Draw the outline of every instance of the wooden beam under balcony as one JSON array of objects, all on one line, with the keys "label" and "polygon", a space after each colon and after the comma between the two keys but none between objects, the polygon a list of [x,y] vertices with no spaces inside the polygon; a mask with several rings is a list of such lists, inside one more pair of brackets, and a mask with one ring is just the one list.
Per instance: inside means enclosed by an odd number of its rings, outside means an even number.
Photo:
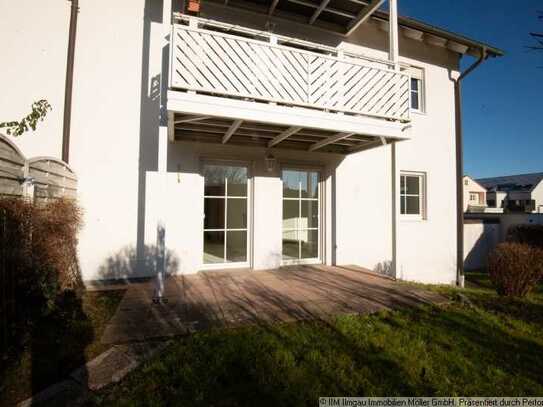
[{"label": "wooden beam under balcony", "polygon": [[269,16],[273,15],[274,12],[277,5],[279,1],[280,0],[273,0],[271,5],[270,6],[268,10],[268,14]]},{"label": "wooden beam under balcony", "polygon": [[175,121],[174,123],[177,124],[194,122],[208,119],[211,117],[209,116],[187,116],[189,117],[184,117],[181,119]]},{"label": "wooden beam under balcony", "polygon": [[291,127],[286,130],[278,135],[276,137],[269,141],[268,145],[268,149],[278,144],[286,139],[292,135],[302,130],[302,127]]},{"label": "wooden beam under balcony", "polygon": [[322,12],[326,7],[329,4],[330,0],[322,0],[321,3],[310,18],[309,20],[309,24],[313,24]]},{"label": "wooden beam under balcony", "polygon": [[311,145],[308,150],[310,151],[314,151],[327,145],[332,144],[346,138],[353,136],[356,133],[338,133],[323,140],[318,142]]},{"label": "wooden beam under balcony", "polygon": [[349,36],[375,12],[384,2],[384,0],[372,0],[367,6],[363,8],[353,20],[348,24],[347,29],[346,35]]},{"label": "wooden beam under balcony", "polygon": [[231,137],[236,132],[243,122],[243,120],[235,120],[229,128],[224,135],[222,140],[222,144],[226,144]]},{"label": "wooden beam under balcony", "polygon": [[386,143],[383,144],[382,140],[378,139],[376,140],[368,141],[352,147],[348,148],[348,154],[351,154],[363,151],[381,146],[386,145]]}]

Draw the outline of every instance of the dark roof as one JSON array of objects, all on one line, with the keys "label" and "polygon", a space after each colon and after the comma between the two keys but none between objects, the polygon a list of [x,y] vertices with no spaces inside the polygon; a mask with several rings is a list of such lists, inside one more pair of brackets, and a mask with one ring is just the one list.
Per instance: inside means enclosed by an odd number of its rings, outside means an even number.
[{"label": "dark roof", "polygon": [[490,191],[532,191],[543,179],[543,172],[538,173],[525,174],[478,179],[476,181]]}]

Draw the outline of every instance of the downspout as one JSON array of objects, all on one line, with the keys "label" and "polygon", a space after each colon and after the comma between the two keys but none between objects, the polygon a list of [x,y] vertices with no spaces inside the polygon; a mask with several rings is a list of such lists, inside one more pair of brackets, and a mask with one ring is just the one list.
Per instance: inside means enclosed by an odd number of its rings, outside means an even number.
[{"label": "downspout", "polygon": [[481,64],[487,57],[487,53],[486,48],[482,48],[480,58],[469,67],[454,81],[455,99],[455,120],[456,142],[456,150],[457,206],[457,286],[464,287],[464,212],[463,208],[464,204],[463,189],[463,143],[462,120],[461,93],[461,81]]},{"label": "downspout", "polygon": [[69,162],[70,132],[71,119],[72,101],[73,77],[76,34],[78,13],[79,9],[78,4],[78,0],[71,0],[71,9],[68,46],[66,75],[65,88],[64,111],[63,126],[62,151],[62,160],[67,163]]}]

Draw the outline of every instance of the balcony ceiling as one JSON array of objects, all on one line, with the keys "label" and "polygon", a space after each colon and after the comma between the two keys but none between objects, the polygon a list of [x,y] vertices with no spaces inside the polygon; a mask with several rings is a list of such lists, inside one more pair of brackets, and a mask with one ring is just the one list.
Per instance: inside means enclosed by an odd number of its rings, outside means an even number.
[{"label": "balcony ceiling", "polygon": [[270,148],[278,148],[307,151],[314,151],[341,154],[345,155],[380,146],[389,141],[383,137],[379,138],[351,133],[341,133],[316,129],[305,127],[281,126],[268,123],[253,121],[246,121],[199,115],[179,113],[175,113],[170,119],[171,132],[170,137],[171,141],[187,141],[207,143],[237,145]]},{"label": "balcony ceiling", "polygon": [[384,2],[384,0],[208,0],[212,3],[216,3],[223,4],[232,8],[239,8],[259,13],[266,14],[271,17],[280,17],[326,29],[336,31],[344,34],[349,33],[369,18]]}]

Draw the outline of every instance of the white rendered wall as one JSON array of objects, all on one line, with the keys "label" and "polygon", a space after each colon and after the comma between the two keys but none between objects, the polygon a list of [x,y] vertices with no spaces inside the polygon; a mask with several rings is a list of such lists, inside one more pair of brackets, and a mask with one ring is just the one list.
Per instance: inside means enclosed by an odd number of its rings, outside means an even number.
[{"label": "white rendered wall", "polygon": [[20,119],[30,113],[32,103],[41,99],[46,99],[52,107],[45,121],[39,123],[36,131],[27,133],[16,140],[17,145],[27,157],[42,156],[50,156],[61,158],[64,98],[67,46],[70,5],[69,1],[43,0],[38,2],[34,0],[0,0],[0,49],[1,53],[0,96],[0,122]]},{"label": "white rendered wall", "polygon": [[[516,225],[525,224],[543,225],[543,214],[534,214],[512,213],[502,214],[477,214],[477,219],[474,218],[467,220],[464,226],[464,257],[465,261],[464,265],[467,270],[480,269],[487,266],[488,257],[497,244],[505,241],[509,228]],[[483,219],[491,219],[495,223],[484,223]]]},{"label": "white rendered wall", "polygon": [[[169,272],[194,273],[202,266],[203,180],[199,173],[200,160],[206,157],[243,159],[251,163],[253,173],[254,229],[253,266],[259,269],[275,267],[280,263],[282,206],[279,173],[269,174],[264,169],[264,149],[190,143],[169,144],[165,193],[158,172],[158,135],[162,49],[162,3],[149,0],[81,0],[76,53],[70,164],[79,177],[79,200],[85,212],[85,225],[80,237],[80,259],[84,279],[152,275],[157,241],[157,220],[164,220]],[[412,140],[397,144],[397,170],[426,172],[428,191],[427,218],[420,221],[398,221],[398,277],[416,281],[449,283],[455,280],[455,229],[454,101],[452,75],[456,74],[458,59],[452,52],[403,38],[399,41],[401,60],[424,69],[426,78],[426,114],[413,114]],[[325,179],[324,259],[329,264],[356,264],[378,271],[385,269],[391,260],[390,147],[382,147],[344,158],[332,155],[278,150],[274,153],[281,163],[321,164]],[[65,67],[69,3],[53,0],[40,2],[0,0],[0,15],[10,15],[2,29],[2,50],[8,49],[10,78],[1,77],[3,90],[0,111],[9,113],[7,119],[24,114],[33,99],[47,97],[55,110],[37,133],[16,141],[26,155],[60,155]],[[363,26],[348,41],[324,32],[289,23],[278,25],[275,31],[346,48],[351,47],[378,57],[386,57],[387,35],[372,24]],[[230,12],[230,20],[263,28],[264,22],[237,12]],[[39,42],[48,52],[40,54],[29,38]],[[24,58],[15,58],[24,49]]]},{"label": "white rendered wall", "polygon": [[464,226],[464,266],[466,270],[474,270],[486,268],[488,264],[488,256],[500,241],[500,233],[501,227],[499,223],[485,223],[481,221],[479,222],[467,222]]}]

